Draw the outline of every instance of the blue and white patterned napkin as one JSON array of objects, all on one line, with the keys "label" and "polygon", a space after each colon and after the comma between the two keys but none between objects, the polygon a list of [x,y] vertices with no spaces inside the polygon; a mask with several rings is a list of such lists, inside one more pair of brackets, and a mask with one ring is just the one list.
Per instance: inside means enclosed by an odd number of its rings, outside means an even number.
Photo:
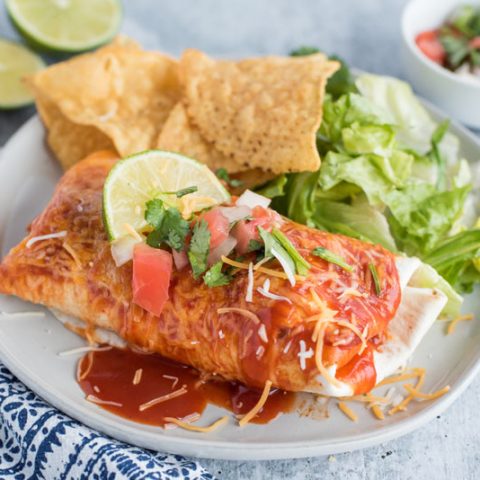
[{"label": "blue and white patterned napkin", "polygon": [[211,480],[215,478],[196,462],[177,455],[156,453],[119,442],[89,428],[70,418],[45,402],[16,379],[4,366],[0,363],[0,479],[5,480],[43,479],[50,480],[76,480],[85,479],[102,480],[133,479],[138,480],[189,479]]}]

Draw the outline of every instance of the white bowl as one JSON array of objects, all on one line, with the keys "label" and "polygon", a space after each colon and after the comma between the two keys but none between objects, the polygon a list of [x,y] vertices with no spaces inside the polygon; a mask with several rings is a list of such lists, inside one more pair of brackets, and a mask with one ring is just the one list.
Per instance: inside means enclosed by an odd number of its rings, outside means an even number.
[{"label": "white bowl", "polygon": [[402,20],[403,54],[404,65],[408,78],[418,93],[433,102],[454,118],[474,128],[480,128],[480,81],[463,77],[453,73],[430,60],[420,51],[415,42],[415,37],[423,31],[438,28],[459,5],[471,4],[480,5],[480,0],[411,0],[404,9]]}]

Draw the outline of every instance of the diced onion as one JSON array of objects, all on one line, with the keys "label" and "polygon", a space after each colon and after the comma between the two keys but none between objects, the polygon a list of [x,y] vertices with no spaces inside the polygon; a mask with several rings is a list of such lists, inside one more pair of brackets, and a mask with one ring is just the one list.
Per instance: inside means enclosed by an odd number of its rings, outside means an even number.
[{"label": "diced onion", "polygon": [[182,269],[188,265],[189,261],[188,262],[188,257],[185,251],[178,252],[174,249],[172,249],[172,253],[175,266],[178,271],[182,270]]},{"label": "diced onion", "polygon": [[135,237],[128,235],[123,237],[122,237],[111,244],[111,253],[117,268],[132,260],[134,247],[137,244],[142,242]]},{"label": "diced onion", "polygon": [[236,203],[237,206],[246,206],[252,209],[257,206],[263,207],[264,208],[268,208],[272,200],[249,190],[246,190],[238,199]]},{"label": "diced onion", "polygon": [[225,241],[211,251],[208,257],[208,265],[212,265],[216,263],[221,260],[222,256],[226,257],[230,254],[237,244],[237,240],[233,236],[229,236]]},{"label": "diced onion", "polygon": [[219,207],[219,209],[224,216],[228,219],[229,223],[233,223],[251,216],[252,211],[250,207],[243,205],[233,207]]}]

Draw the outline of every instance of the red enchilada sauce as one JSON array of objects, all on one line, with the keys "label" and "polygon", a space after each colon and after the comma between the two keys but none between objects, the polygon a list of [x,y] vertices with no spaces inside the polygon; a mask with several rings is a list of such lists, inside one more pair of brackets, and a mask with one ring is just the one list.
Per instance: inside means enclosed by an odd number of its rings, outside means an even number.
[{"label": "red enchilada sauce", "polygon": [[[78,376],[80,386],[90,400],[112,413],[136,422],[163,427],[167,422],[163,421],[165,417],[187,418],[195,414],[201,414],[209,403],[217,405],[240,415],[245,414],[253,408],[260,398],[261,390],[251,389],[239,383],[213,380],[203,381],[195,369],[166,359],[158,355],[142,354],[126,349],[111,348],[106,350],[89,352],[80,360]],[[272,389],[267,401],[261,410],[251,422],[263,424],[292,409],[294,402],[294,394],[276,389]],[[160,397],[180,391],[187,390],[178,396],[141,410],[140,406]]]}]

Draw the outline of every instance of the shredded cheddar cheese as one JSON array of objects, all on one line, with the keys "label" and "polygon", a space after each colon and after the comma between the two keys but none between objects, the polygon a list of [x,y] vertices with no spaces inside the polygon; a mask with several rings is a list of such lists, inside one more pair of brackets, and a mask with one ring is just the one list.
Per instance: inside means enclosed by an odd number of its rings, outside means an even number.
[{"label": "shredded cheddar cheese", "polygon": [[323,353],[324,336],[327,324],[326,323],[322,323],[319,334],[316,344],[315,353],[315,360],[317,368],[322,375],[330,384],[340,388],[344,385],[329,373],[328,369],[324,366],[322,357]]},{"label": "shredded cheddar cheese", "polygon": [[224,307],[226,308],[221,308],[217,309],[217,313],[219,314],[232,313],[237,313],[242,315],[250,319],[256,323],[259,324],[261,323],[260,320],[257,315],[250,311],[245,309],[233,307]]},{"label": "shredded cheddar cheese", "polygon": [[86,369],[82,372],[81,370],[81,366],[83,362],[83,359],[78,362],[77,369],[77,381],[79,382],[86,378],[90,372],[93,366],[93,358],[92,351],[89,351],[88,355],[87,356],[88,365]]},{"label": "shredded cheddar cheese", "polygon": [[372,411],[376,418],[380,420],[384,420],[385,418],[384,414],[381,408],[377,405],[373,405],[372,407]]},{"label": "shredded cheddar cheese", "polygon": [[381,387],[386,385],[403,381],[411,379],[414,379],[419,377],[419,373],[407,373],[394,376],[386,378],[376,385],[375,388]]},{"label": "shredded cheddar cheese", "polygon": [[62,245],[62,246],[67,253],[71,256],[74,261],[74,262],[79,269],[80,267],[81,269],[82,265],[80,261],[73,248],[65,241],[64,241]]},{"label": "shredded cheddar cheese", "polygon": [[[275,277],[283,279],[288,280],[288,276],[283,272],[267,268],[261,267],[257,267],[259,268],[254,267],[254,271],[257,271]],[[238,262],[228,258],[229,257],[222,256],[221,258],[222,262],[231,266],[241,269],[248,270],[249,268],[249,264]],[[305,280],[305,277],[299,275],[295,275],[295,279],[300,281]]]},{"label": "shredded cheddar cheese", "polygon": [[[391,409],[389,410],[388,414],[392,415],[400,411],[405,411],[408,405],[414,398],[411,394],[405,398],[399,403]],[[415,368],[413,374],[417,376],[418,379],[415,388],[420,389],[423,385],[425,378],[425,369]]]},{"label": "shredded cheddar cheese", "polygon": [[199,196],[187,195],[182,197],[180,201],[180,209],[182,213],[183,218],[187,219],[191,217],[192,213],[214,206],[217,202],[214,198],[207,196]]},{"label": "shredded cheddar cheese", "polygon": [[164,378],[169,380],[173,380],[172,386],[172,390],[176,386],[179,380],[179,378],[178,377],[164,374],[163,377]]},{"label": "shredded cheddar cheese", "polygon": [[178,419],[174,417],[164,417],[164,421],[174,424],[186,430],[205,433],[211,432],[227,422],[229,417],[224,416],[214,422],[210,425],[206,427],[202,427],[191,424]]},{"label": "shredded cheddar cheese", "polygon": [[269,257],[264,257],[264,258],[260,260],[254,265],[254,269],[255,271],[259,269],[263,264],[267,263],[272,259]]},{"label": "shredded cheddar cheese", "polygon": [[348,407],[344,402],[341,401],[337,403],[338,408],[351,420],[354,422],[358,422],[358,417],[355,412]]},{"label": "shredded cheddar cheese", "polygon": [[131,224],[125,223],[124,226],[125,229],[128,233],[130,235],[137,240],[142,241],[144,241],[143,240],[142,236],[130,225]]},{"label": "shredded cheddar cheese", "polygon": [[121,407],[123,406],[123,404],[118,402],[113,401],[103,400],[91,394],[87,395],[86,400],[93,403],[101,405],[107,405]]},{"label": "shredded cheddar cheese", "polygon": [[31,248],[32,245],[39,241],[51,239],[60,238],[66,237],[67,233],[67,231],[59,231],[61,232],[56,232],[54,233],[36,236],[30,238],[25,244],[26,248]]},{"label": "shredded cheddar cheese", "polygon": [[367,393],[368,394],[361,395],[357,395],[346,397],[339,397],[340,400],[348,401],[352,401],[364,403],[378,403],[387,404],[389,401],[389,399],[385,397],[378,396]]},{"label": "shredded cheddar cheese", "polygon": [[83,353],[94,351],[98,352],[102,351],[106,351],[112,349],[112,347],[110,346],[105,346],[101,347],[93,345],[89,345],[87,346],[79,347],[64,351],[58,353],[58,356],[66,356]]},{"label": "shredded cheddar cheese", "polygon": [[178,397],[187,393],[187,389],[183,386],[183,387],[170,393],[153,399],[147,402],[140,405],[139,408],[140,411],[143,411],[154,406],[158,404]]},{"label": "shredded cheddar cheese", "polygon": [[474,316],[473,314],[464,314],[466,315],[461,315],[457,317],[450,322],[449,323],[447,329],[447,335],[450,335],[454,333],[457,324],[461,321],[469,321],[473,320]]},{"label": "shredded cheddar cheese", "polygon": [[144,369],[140,368],[136,370],[133,379],[133,383],[134,385],[138,385],[141,381],[143,372],[143,370]]},{"label": "shredded cheddar cheese", "polygon": [[266,382],[260,398],[255,406],[246,414],[239,420],[239,426],[242,427],[252,420],[263,407],[267,400],[271,389],[272,383],[269,379]]},{"label": "shredded cheddar cheese", "polygon": [[450,390],[450,386],[448,385],[439,390],[432,393],[424,393],[417,390],[416,388],[409,384],[405,384],[404,387],[413,397],[417,399],[428,400],[432,400],[444,395]]}]

